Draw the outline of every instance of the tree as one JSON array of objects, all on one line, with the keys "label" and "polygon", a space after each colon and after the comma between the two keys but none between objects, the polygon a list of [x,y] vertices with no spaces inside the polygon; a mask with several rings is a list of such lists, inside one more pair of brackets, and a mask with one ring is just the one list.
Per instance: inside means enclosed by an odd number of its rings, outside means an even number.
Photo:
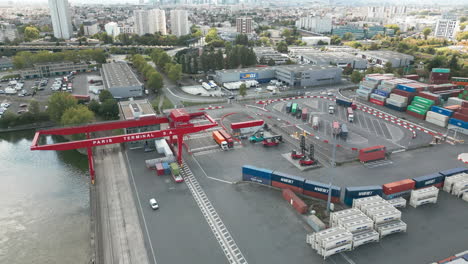
[{"label": "tree", "polygon": [[119,110],[117,101],[114,99],[107,99],[102,103],[101,103],[99,112],[101,116],[102,116],[107,120],[113,120],[118,119],[119,114]]},{"label": "tree", "polygon": [[208,32],[205,37],[205,42],[208,43],[209,43],[215,40],[219,40],[219,38],[218,33],[216,28],[211,28]]},{"label": "tree", "polygon": [[384,71],[387,73],[392,73],[393,71],[392,63],[389,61],[385,63],[384,67]]},{"label": "tree", "polygon": [[237,34],[235,41],[233,42],[237,45],[246,45],[246,47],[249,43],[248,38],[248,36],[244,34],[239,34],[238,36]]},{"label": "tree", "polygon": [[353,71],[350,76],[351,82],[355,83],[355,84],[359,83],[362,79],[363,78],[362,74],[358,71]]},{"label": "tree", "polygon": [[451,70],[452,72],[457,70],[459,70],[460,67],[458,63],[458,57],[455,53],[451,58],[448,64],[448,66]]},{"label": "tree", "polygon": [[376,43],[372,43],[369,47],[368,49],[371,50],[378,50],[379,49],[379,45]]},{"label": "tree", "polygon": [[423,33],[425,40],[427,40],[427,36],[431,34],[432,30],[431,28],[425,28],[422,33]]},{"label": "tree", "polygon": [[324,41],[320,40],[317,42],[317,45],[328,45],[328,43]]},{"label": "tree", "polygon": [[434,68],[441,68],[446,66],[447,62],[447,58],[445,56],[437,55],[439,56],[434,56],[426,65],[428,71],[431,71],[433,67]]},{"label": "tree", "polygon": [[25,40],[30,41],[38,38],[39,36],[39,30],[35,27],[31,26],[27,26],[24,30],[24,34]]},{"label": "tree", "polygon": [[222,52],[221,49],[219,49],[216,54],[215,59],[215,64],[216,69],[220,70],[224,68],[224,57]]},{"label": "tree", "polygon": [[97,100],[93,99],[89,102],[88,107],[88,109],[96,114],[98,114],[100,109],[100,104]]},{"label": "tree", "polygon": [[330,44],[333,45],[337,45],[341,44],[341,38],[339,36],[335,35],[334,35],[332,36],[331,37]]},{"label": "tree", "polygon": [[456,38],[459,41],[468,40],[468,31],[465,31],[457,33]]},{"label": "tree", "polygon": [[31,100],[29,104],[28,111],[35,116],[39,115],[41,111],[40,110],[40,106],[38,102],[39,101],[34,100]]},{"label": "tree", "polygon": [[157,66],[161,68],[165,66],[166,64],[171,62],[172,60],[172,59],[165,51],[158,56],[156,61],[153,62],[157,65]]},{"label": "tree", "polygon": [[274,60],[272,59],[274,58],[270,58],[268,61],[267,65],[270,66],[274,66],[276,64]]},{"label": "tree", "polygon": [[82,23],[79,28],[78,35],[79,36],[84,36],[85,35],[84,26]]},{"label": "tree", "polygon": [[59,122],[63,125],[76,125],[89,123],[94,120],[94,113],[88,109],[85,105],[76,105],[72,107],[71,107],[64,111],[64,112],[61,118],[61,122]]},{"label": "tree", "polygon": [[175,82],[181,79],[182,73],[182,68],[180,64],[173,64],[169,69],[167,73],[168,77],[174,82]]},{"label": "tree", "polygon": [[56,122],[60,122],[62,120],[62,116],[67,109],[75,107],[77,105],[77,101],[71,94],[62,92],[57,92],[59,93],[54,93],[50,98],[49,96],[48,105],[47,112],[48,112],[51,119]]},{"label": "tree", "polygon": [[242,95],[240,96],[245,97],[247,93],[247,87],[245,83],[242,83],[239,88],[239,95]]},{"label": "tree", "polygon": [[113,96],[109,90],[101,90],[99,94],[99,101],[102,102],[103,102],[108,99],[113,99]]},{"label": "tree", "polygon": [[354,39],[354,35],[350,32],[347,32],[343,35],[342,40],[346,40],[347,41],[352,40]]},{"label": "tree", "polygon": [[349,65],[347,65],[343,70],[342,74],[343,73],[345,75],[349,75],[353,72],[353,68]]},{"label": "tree", "polygon": [[163,85],[163,78],[161,74],[155,71],[151,73],[148,79],[147,85],[149,89],[151,89],[154,93],[158,92],[162,89]]},{"label": "tree", "polygon": [[277,46],[277,51],[283,53],[287,53],[288,51],[288,46],[286,42],[282,41],[278,43]]}]

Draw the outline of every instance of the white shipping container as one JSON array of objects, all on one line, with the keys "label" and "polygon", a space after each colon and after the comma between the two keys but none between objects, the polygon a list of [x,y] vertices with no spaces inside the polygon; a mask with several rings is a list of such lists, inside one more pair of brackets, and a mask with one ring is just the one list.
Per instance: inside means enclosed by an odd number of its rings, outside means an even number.
[{"label": "white shipping container", "polygon": [[392,221],[399,220],[401,219],[401,211],[397,210],[393,211],[382,212],[378,213],[372,216],[371,219],[374,220],[375,225],[376,225]]},{"label": "white shipping container", "polygon": [[448,122],[449,116],[443,115],[432,111],[428,111],[427,113],[427,117],[430,117],[444,122]]},{"label": "white shipping container", "polygon": [[319,254],[325,258],[338,253],[351,250],[352,248],[352,243],[348,243],[350,244],[343,245],[339,247],[334,248],[329,250],[323,250],[317,251],[318,253]]},{"label": "white shipping container", "polygon": [[158,153],[162,154],[164,150],[164,147],[167,146],[167,143],[165,139],[164,138],[162,139],[156,139],[155,142],[155,146]]},{"label": "white shipping container", "polygon": [[372,229],[374,225],[374,222],[369,218],[365,219],[362,219],[350,222],[344,223],[342,226],[348,231],[352,233],[359,232],[366,230]]},{"label": "white shipping container", "polygon": [[354,208],[358,208],[359,210],[360,205],[368,203],[370,203],[378,201],[384,201],[384,200],[381,196],[375,195],[376,196],[372,196],[355,199],[354,198],[352,206]]},{"label": "white shipping container", "polygon": [[407,201],[402,197],[400,197],[393,199],[387,201],[396,208],[405,208],[406,206]]},{"label": "white shipping container", "polygon": [[446,127],[448,123],[448,120],[444,122],[445,121],[441,121],[430,117],[426,117],[425,121],[426,120],[428,122],[441,127]]},{"label": "white shipping container", "polygon": [[378,201],[364,204],[361,205],[360,204],[358,209],[359,209],[365,213],[365,210],[375,207],[391,205],[390,204],[389,202],[385,200],[380,200],[382,201]]},{"label": "white shipping container", "polygon": [[353,235],[353,249],[357,247],[368,243],[377,242],[379,241],[379,233],[373,230],[368,230],[360,233],[354,234]]},{"label": "white shipping container", "polygon": [[411,193],[411,198],[416,197],[433,196],[437,196],[439,189],[433,186],[430,187],[416,190],[412,190]]},{"label": "white shipping container", "polygon": [[318,243],[320,241],[324,238],[345,232],[347,232],[344,228],[340,227],[333,227],[321,231],[319,232],[314,233],[314,243]]},{"label": "white shipping container", "polygon": [[391,99],[396,101],[401,102],[408,103],[408,97],[402,96],[397,94],[391,93],[390,96]]},{"label": "white shipping container", "polygon": [[407,224],[400,220],[401,221],[397,221],[386,223],[388,224],[381,225],[377,227],[377,231],[379,232],[381,238],[388,235],[395,233],[402,232],[406,232],[407,230]]},{"label": "white shipping container", "polygon": [[468,192],[466,192],[462,195],[462,199],[467,202],[468,202]]},{"label": "white shipping container", "polygon": [[373,215],[378,214],[382,212],[390,212],[395,210],[397,211],[399,211],[392,206],[393,205],[388,204],[388,205],[372,207],[370,208],[363,208],[364,213],[370,217],[375,216]]},{"label": "white shipping container", "polygon": [[468,190],[468,179],[466,179],[458,181],[454,184],[453,185],[452,189],[451,194],[458,196],[462,193]]},{"label": "white shipping container", "polygon": [[318,244],[322,249],[326,249],[326,250],[335,248],[342,245],[352,243],[352,235],[350,232],[346,232],[334,236],[325,238],[319,243]]},{"label": "white shipping container", "polygon": [[451,193],[452,188],[454,183],[461,180],[462,179],[468,178],[468,174],[464,173],[460,173],[452,176],[446,177],[444,183],[443,190],[449,193]]},{"label": "white shipping container", "polygon": [[460,105],[461,107],[462,103],[462,102],[467,101],[462,99],[461,99],[457,97],[449,97],[447,101],[446,106],[456,105]]},{"label": "white shipping container", "polygon": [[357,209],[353,208],[349,208],[351,209],[340,210],[342,211],[332,212],[330,215],[330,222],[336,221],[338,218],[342,218],[343,217],[357,214],[361,214],[361,211]]},{"label": "white shipping container", "polygon": [[341,218],[338,218],[334,224],[334,225],[338,226],[342,226],[345,223],[355,221],[361,219],[366,219],[367,217],[366,215],[361,212],[359,214],[346,216]]},{"label": "white shipping container", "polygon": [[395,105],[393,106],[402,107],[406,107],[407,105],[407,103],[403,102],[399,102],[389,98],[389,99],[386,100],[386,104]]},{"label": "white shipping container", "polygon": [[434,203],[433,204],[437,203],[437,197],[431,197],[433,198],[428,198],[420,200],[410,200],[409,203],[412,207],[417,208],[419,206],[430,203]]}]

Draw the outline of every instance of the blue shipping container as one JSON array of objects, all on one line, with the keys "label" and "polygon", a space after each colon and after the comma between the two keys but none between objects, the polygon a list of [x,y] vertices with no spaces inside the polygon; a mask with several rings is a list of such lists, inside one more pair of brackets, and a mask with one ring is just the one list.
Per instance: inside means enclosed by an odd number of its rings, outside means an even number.
[{"label": "blue shipping container", "polygon": [[242,168],[242,174],[246,174],[260,177],[268,179],[271,179],[271,175],[273,171],[271,170],[260,168],[248,165],[244,165]]},{"label": "blue shipping container", "polygon": [[382,186],[362,186],[360,187],[346,187],[345,192],[344,203],[348,205],[348,206],[352,206],[353,200],[353,199],[360,198],[377,195],[382,196]]},{"label": "blue shipping container", "polygon": [[446,170],[438,172],[446,177],[452,176],[456,174],[464,173],[468,173],[468,169],[466,168],[455,168]]},{"label": "blue shipping container", "polygon": [[390,93],[382,90],[377,89],[373,91],[375,92],[373,93],[386,97],[388,97],[389,94]]},{"label": "blue shipping container", "polygon": [[162,163],[165,174],[170,174],[171,172],[169,164],[167,162],[163,162],[165,163]]},{"label": "blue shipping container", "polygon": [[449,124],[459,127],[466,129],[468,129],[468,122],[463,121],[458,119],[452,118],[449,119]]},{"label": "blue shipping container", "polygon": [[383,198],[387,200],[394,199],[400,197],[409,196],[412,190],[406,190],[408,191],[404,191],[400,192],[387,195],[383,193],[382,196]]},{"label": "blue shipping container", "polygon": [[249,181],[258,183],[266,185],[271,186],[271,179],[257,176],[252,175],[244,173],[242,175],[242,180],[245,181]]},{"label": "blue shipping container", "polygon": [[291,175],[276,171],[274,171],[271,175],[271,180],[274,181],[290,185],[295,186],[299,188],[303,188],[304,183],[305,179],[301,177]]},{"label": "blue shipping container", "polygon": [[[328,195],[329,189],[329,185],[327,184],[322,183],[308,180],[305,180],[303,189],[309,191],[315,192],[323,194]],[[336,197],[340,197],[341,193],[341,188],[337,186],[333,186],[332,184],[332,189],[331,196]]]},{"label": "blue shipping container", "polygon": [[411,92],[415,92],[417,91],[416,88],[407,86],[403,84],[398,84],[396,88],[404,91]]},{"label": "blue shipping container", "polygon": [[413,179],[415,182],[415,189],[423,188],[426,187],[441,183],[444,181],[445,177],[445,176],[439,173],[433,173],[435,174],[426,175],[413,178]]},{"label": "blue shipping container", "polygon": [[406,111],[406,107],[400,107],[390,104],[386,103],[385,106],[391,109],[402,112]]},{"label": "blue shipping container", "polygon": [[448,109],[446,109],[442,107],[436,106],[432,106],[431,109],[432,112],[434,112],[447,116],[451,117],[453,113],[454,112]]}]

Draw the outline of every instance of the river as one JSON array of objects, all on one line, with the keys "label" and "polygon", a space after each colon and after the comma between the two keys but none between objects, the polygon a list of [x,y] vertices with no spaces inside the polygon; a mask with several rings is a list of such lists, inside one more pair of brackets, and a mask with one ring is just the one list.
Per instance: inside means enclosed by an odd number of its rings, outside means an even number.
[{"label": "river", "polygon": [[[89,263],[90,250],[89,175],[87,168],[87,158],[76,151],[29,151],[34,132],[30,131],[0,134],[0,263]],[[46,137],[42,144],[57,142],[59,138]]]}]

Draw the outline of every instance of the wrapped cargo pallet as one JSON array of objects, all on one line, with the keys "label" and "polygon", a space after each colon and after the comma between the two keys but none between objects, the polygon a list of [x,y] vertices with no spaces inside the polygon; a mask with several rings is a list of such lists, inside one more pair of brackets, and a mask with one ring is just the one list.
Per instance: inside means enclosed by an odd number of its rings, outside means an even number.
[{"label": "wrapped cargo pallet", "polygon": [[421,205],[429,203],[436,203],[437,201],[438,195],[438,191],[439,191],[436,187],[432,186],[431,187],[415,190],[412,191],[411,196],[409,203],[411,206],[415,208]]},{"label": "wrapped cargo pallet", "polygon": [[407,201],[403,197],[399,197],[397,198],[393,198],[395,199],[388,200],[390,204],[396,208],[404,208],[406,207],[406,203]]},{"label": "wrapped cargo pallet", "polygon": [[400,232],[406,232],[407,230],[407,224],[400,220],[396,220],[398,221],[387,222],[383,224],[377,226],[377,228],[376,228],[380,236],[380,238],[382,238],[388,235]]},{"label": "wrapped cargo pallet", "polygon": [[462,195],[464,194],[462,193],[468,192],[468,179],[461,179],[457,181],[453,184],[453,185],[452,189],[451,194],[456,196],[459,197]]},{"label": "wrapped cargo pallet", "polygon": [[466,173],[459,173],[461,174],[456,174],[452,176],[446,177],[444,183],[443,190],[451,194],[453,185],[454,184],[460,180],[463,179],[468,179],[468,174]]}]

